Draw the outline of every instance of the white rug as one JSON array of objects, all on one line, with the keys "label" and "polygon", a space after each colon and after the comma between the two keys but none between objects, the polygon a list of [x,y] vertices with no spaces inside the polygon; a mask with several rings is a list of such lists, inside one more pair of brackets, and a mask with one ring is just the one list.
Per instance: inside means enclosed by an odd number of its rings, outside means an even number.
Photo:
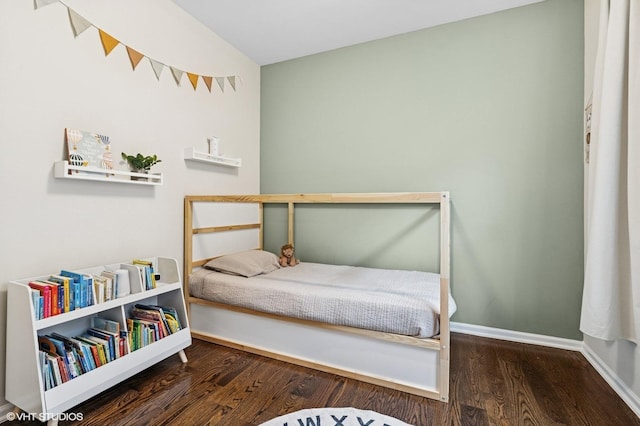
[{"label": "white rug", "polygon": [[412,426],[402,421],[373,411],[352,408],[315,408],[302,410],[275,418],[260,425],[261,426]]}]

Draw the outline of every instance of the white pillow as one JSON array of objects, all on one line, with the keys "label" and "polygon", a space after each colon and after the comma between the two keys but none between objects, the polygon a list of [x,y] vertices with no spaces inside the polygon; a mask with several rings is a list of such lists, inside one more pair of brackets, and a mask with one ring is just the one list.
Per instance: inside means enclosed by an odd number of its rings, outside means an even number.
[{"label": "white pillow", "polygon": [[278,258],[275,254],[261,250],[250,250],[239,252],[226,255],[213,259],[205,264],[204,268],[220,272],[243,276],[250,277],[271,272],[280,268]]}]

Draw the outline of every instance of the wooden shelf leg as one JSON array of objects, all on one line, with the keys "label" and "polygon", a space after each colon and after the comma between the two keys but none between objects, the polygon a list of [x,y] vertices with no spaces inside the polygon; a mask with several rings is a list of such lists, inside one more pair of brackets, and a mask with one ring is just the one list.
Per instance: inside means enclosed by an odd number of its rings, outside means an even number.
[{"label": "wooden shelf leg", "polygon": [[180,358],[183,363],[187,363],[187,358],[185,353],[184,350],[180,350],[178,354],[179,354]]}]

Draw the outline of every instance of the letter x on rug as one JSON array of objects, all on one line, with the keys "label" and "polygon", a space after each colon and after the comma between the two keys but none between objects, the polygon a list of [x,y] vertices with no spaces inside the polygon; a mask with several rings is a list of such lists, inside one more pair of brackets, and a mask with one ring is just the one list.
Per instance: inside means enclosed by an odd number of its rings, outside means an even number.
[{"label": "letter x on rug", "polygon": [[402,421],[373,411],[352,408],[314,408],[303,410],[277,417],[260,425],[261,426],[412,426]]}]

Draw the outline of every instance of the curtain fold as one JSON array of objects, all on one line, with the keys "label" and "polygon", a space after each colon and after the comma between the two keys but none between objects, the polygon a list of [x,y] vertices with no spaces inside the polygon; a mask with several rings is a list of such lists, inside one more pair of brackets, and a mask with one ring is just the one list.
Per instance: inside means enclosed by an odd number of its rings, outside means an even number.
[{"label": "curtain fold", "polygon": [[587,166],[587,196],[585,220],[586,251],[585,274],[580,329],[585,334],[605,340],[627,339],[638,344],[640,333],[640,57],[640,0],[602,0],[594,82],[589,162]]}]

